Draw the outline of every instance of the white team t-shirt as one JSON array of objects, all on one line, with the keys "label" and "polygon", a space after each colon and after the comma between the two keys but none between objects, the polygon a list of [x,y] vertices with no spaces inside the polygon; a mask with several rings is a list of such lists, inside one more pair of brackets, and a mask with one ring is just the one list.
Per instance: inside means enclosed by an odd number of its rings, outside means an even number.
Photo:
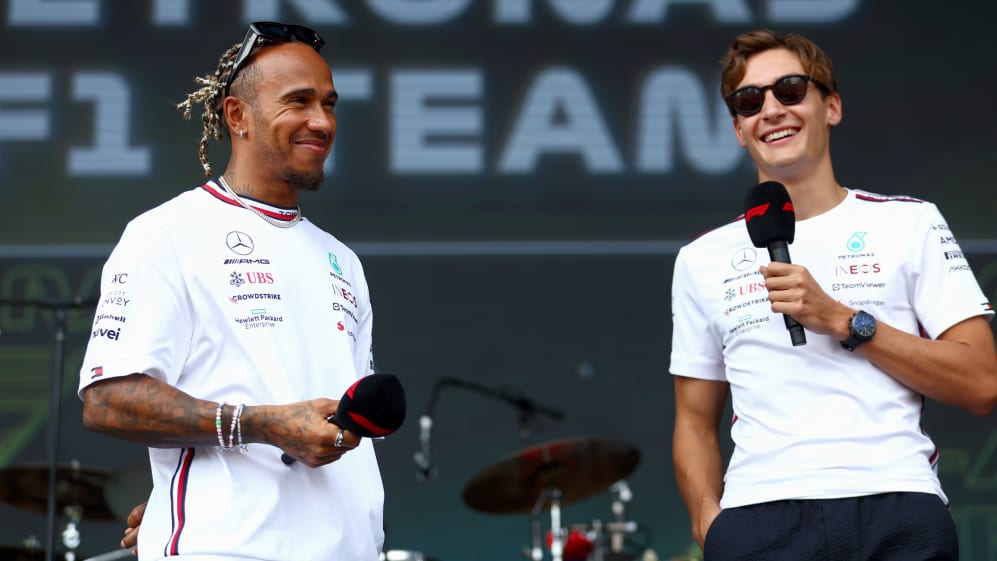
[{"label": "white team t-shirt", "polygon": [[[282,404],[322,397],[338,399],[356,379],[373,372],[371,349],[372,311],[363,269],[355,254],[335,238],[304,219],[290,228],[277,228],[238,205],[211,181],[146,212],[129,223],[103,269],[100,299],[81,372],[80,391],[93,382],[143,372],[199,398],[232,404]],[[252,443],[246,456],[212,447],[149,449],[154,487],[142,524],[139,551],[142,561],[174,556],[184,560],[255,559],[295,561],[340,559],[377,560],[383,541],[383,488],[371,441],[365,438],[360,447],[331,465],[313,469],[300,464],[284,465],[279,448]],[[286,210],[253,204],[278,215]]]},{"label": "white team t-shirt", "polygon": [[[807,345],[792,347],[782,314],[773,314],[759,266],[769,263],[768,250],[753,247],[742,219],[709,232],[681,249],[676,260],[672,289],[673,333],[670,372],[674,375],[729,382],[734,418],[730,431],[735,447],[726,472],[722,508],[786,499],[835,498],[901,491],[935,493],[947,502],[936,475],[937,449],[920,424],[924,398],[875,367],[859,354],[844,350],[837,339],[807,331]],[[880,321],[907,332],[934,338],[963,319],[993,313],[942,215],[933,204],[905,197],[886,197],[852,189],[844,201],[827,213],[796,223],[795,241],[788,246],[792,262],[806,267],[823,289],[832,297],[853,308],[866,310]]]}]

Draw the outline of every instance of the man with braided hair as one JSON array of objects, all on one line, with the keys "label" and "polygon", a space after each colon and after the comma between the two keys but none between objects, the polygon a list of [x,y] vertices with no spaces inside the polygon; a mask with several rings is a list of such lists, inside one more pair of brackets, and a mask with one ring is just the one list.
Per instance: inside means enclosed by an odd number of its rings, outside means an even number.
[{"label": "man with braided hair", "polygon": [[[148,446],[154,487],[145,509],[138,552],[142,560],[174,558],[192,561],[235,559],[287,560],[376,560],[383,544],[383,487],[371,442],[328,421],[337,409],[339,396],[360,377],[373,373],[371,348],[372,310],[361,262],[348,247],[301,216],[299,191],[318,189],[336,131],[336,92],[329,67],[318,52],[324,41],[312,29],[270,22],[253,23],[243,41],[225,52],[215,73],[196,80],[201,87],[178,106],[189,119],[193,104],[204,104],[199,155],[208,181],[131,220],[103,268],[99,306],[81,371],[79,388],[86,428]],[[213,179],[206,144],[228,131],[232,153],[223,174]],[[126,537],[126,546],[135,544],[134,528]],[[129,522],[137,527],[142,508]]]}]

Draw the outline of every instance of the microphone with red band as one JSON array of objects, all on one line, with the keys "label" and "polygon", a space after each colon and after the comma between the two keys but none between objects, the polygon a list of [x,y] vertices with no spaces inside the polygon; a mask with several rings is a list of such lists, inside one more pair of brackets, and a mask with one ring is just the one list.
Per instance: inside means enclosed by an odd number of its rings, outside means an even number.
[{"label": "microphone with red band", "polygon": [[[393,433],[403,424],[406,414],[406,400],[404,390],[399,380],[395,375],[384,373],[376,373],[360,378],[343,394],[335,414],[329,418],[329,422],[362,437],[382,437]],[[287,466],[295,461],[285,453],[280,457]]]},{"label": "microphone with red band", "polygon": [[335,424],[363,437],[382,437],[394,432],[403,424],[406,413],[406,403],[404,391],[397,376],[379,373],[366,376],[356,381],[342,396],[336,413],[330,421]]},{"label": "microphone with red band", "polygon": [[[783,184],[773,181],[766,181],[755,186],[748,192],[745,201],[744,217],[748,232],[754,246],[759,248],[766,247],[772,262],[791,263],[788,250],[788,244],[793,242],[795,235],[795,214],[792,202],[787,190]],[[790,333],[791,341],[794,346],[807,344],[803,327],[792,317],[784,314],[785,324]]]}]

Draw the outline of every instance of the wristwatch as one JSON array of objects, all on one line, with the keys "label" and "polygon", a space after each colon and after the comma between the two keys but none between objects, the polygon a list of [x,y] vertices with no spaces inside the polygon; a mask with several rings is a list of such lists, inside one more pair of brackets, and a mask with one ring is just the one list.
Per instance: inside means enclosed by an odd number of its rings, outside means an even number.
[{"label": "wristwatch", "polygon": [[858,310],[849,320],[849,337],[840,344],[847,350],[852,352],[858,347],[872,339],[876,332],[877,326],[875,318],[870,314],[862,310]]}]

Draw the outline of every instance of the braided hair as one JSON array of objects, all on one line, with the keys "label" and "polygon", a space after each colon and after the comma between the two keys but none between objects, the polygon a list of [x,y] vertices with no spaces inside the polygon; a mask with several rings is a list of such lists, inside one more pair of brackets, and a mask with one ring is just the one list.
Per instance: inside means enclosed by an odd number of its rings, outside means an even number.
[{"label": "braided hair", "polygon": [[185,100],[177,105],[177,109],[181,111],[185,120],[190,120],[192,108],[195,103],[203,103],[202,121],[203,125],[198,154],[206,176],[211,178],[212,170],[207,153],[208,144],[211,137],[220,142],[223,138],[223,131],[225,127],[222,105],[224,98],[224,84],[228,74],[234,65],[235,58],[243,43],[237,43],[225,51],[220,58],[218,67],[213,74],[195,77],[194,82],[202,87],[186,95]]}]

